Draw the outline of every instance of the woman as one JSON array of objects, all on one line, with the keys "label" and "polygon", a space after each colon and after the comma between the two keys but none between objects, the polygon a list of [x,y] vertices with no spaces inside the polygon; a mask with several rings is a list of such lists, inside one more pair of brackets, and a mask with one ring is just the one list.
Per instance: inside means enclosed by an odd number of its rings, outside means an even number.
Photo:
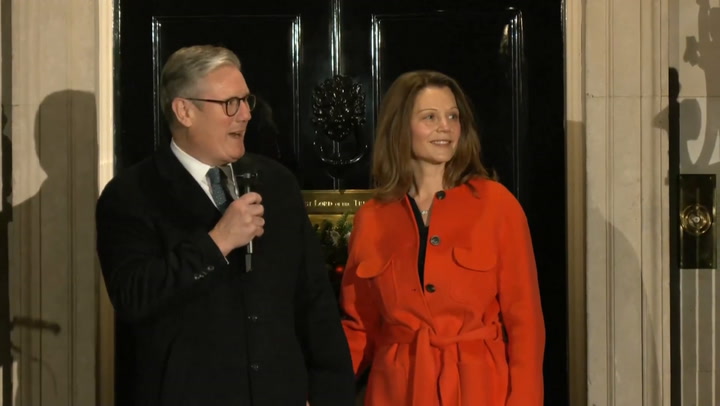
[{"label": "woman", "polygon": [[490,179],[480,160],[480,146],[469,102],[454,79],[437,72],[420,71],[403,74],[393,83],[381,103],[372,166],[377,195],[356,212],[340,301],[345,315],[343,323],[357,375],[371,364],[365,405],[384,406],[538,406],[543,404],[542,364],[544,344],[544,329],[534,257],[527,223],[521,205],[505,187]]}]

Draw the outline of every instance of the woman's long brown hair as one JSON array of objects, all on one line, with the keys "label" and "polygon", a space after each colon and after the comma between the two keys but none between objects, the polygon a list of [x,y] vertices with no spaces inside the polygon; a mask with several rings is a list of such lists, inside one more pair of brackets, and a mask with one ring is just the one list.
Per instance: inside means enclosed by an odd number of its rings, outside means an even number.
[{"label": "woman's long brown hair", "polygon": [[454,94],[459,112],[461,132],[455,154],[446,165],[444,173],[444,186],[453,187],[466,183],[474,177],[488,177],[488,172],[480,160],[480,145],[471,103],[455,80],[444,74],[432,71],[412,71],[399,76],[390,87],[380,105],[372,158],[372,172],[376,192],[375,197],[382,202],[400,199],[409,191],[414,182],[411,161],[413,160],[412,149],[411,118],[418,93],[428,87],[449,88]]}]

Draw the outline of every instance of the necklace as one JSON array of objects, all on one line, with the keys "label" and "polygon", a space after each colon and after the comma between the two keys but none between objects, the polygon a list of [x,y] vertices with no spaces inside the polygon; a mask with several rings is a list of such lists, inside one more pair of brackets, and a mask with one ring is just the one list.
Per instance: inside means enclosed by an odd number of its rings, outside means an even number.
[{"label": "necklace", "polygon": [[421,213],[421,215],[425,216],[428,215],[429,211],[430,210],[422,210]]}]

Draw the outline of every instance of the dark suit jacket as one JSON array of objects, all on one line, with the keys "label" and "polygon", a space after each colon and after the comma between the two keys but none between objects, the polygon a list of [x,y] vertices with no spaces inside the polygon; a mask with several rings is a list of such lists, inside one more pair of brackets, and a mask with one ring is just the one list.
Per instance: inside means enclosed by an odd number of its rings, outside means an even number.
[{"label": "dark suit jacket", "polygon": [[137,384],[133,395],[134,405],[203,405],[303,406],[308,398],[313,406],[351,406],[354,401],[354,378],[347,343],[341,327],[336,301],[323,265],[319,244],[307,217],[299,188],[292,174],[279,164],[260,156],[245,156],[241,161],[251,160],[260,174],[260,184],[255,188],[262,196],[265,209],[265,234],[254,242],[253,271],[244,272],[244,248],[235,250],[225,259],[207,233],[222,216],[201,188],[167,147],[148,159],[120,173],[104,189],[97,206],[97,248],[107,289],[118,317],[130,323],[138,368]]}]

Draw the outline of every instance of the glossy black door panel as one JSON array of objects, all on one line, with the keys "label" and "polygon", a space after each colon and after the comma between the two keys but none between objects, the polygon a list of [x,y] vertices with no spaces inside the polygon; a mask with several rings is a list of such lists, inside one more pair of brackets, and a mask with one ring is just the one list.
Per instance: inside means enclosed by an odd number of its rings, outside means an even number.
[{"label": "glossy black door panel", "polygon": [[403,72],[415,69],[428,69],[441,71],[455,78],[467,92],[474,106],[479,124],[483,151],[483,158],[489,168],[495,170],[508,188],[517,193],[518,160],[516,152],[522,139],[528,135],[525,131],[524,113],[527,109],[526,99],[522,98],[523,88],[523,56],[521,14],[514,12],[456,12],[439,11],[422,14],[398,14],[390,15],[376,14],[372,16],[372,30],[373,46],[370,53],[376,74],[372,79],[380,99],[394,79]]},{"label": "glossy black door panel", "polygon": [[[243,73],[252,91],[257,97],[257,105],[246,140],[250,149],[262,152],[281,160],[287,160],[286,165],[293,166],[292,158],[300,143],[301,117],[308,117],[307,113],[302,115],[296,97],[299,93],[301,79],[308,75],[300,75],[301,30],[302,20],[300,15],[281,15],[265,16],[244,15],[219,17],[215,16],[153,17],[154,55],[155,100],[158,100],[158,86],[162,65],[175,50],[194,43],[209,43],[222,45],[234,50],[241,58]],[[154,102],[155,134],[160,134],[157,144],[169,142],[170,136],[158,104]],[[262,42],[246,41],[252,37],[263,38]],[[193,33],[189,39],[187,33]]]},{"label": "glossy black door panel", "polygon": [[330,34],[327,27],[329,12],[326,1],[285,2],[281,1],[258,2],[252,5],[229,1],[212,1],[200,2],[155,0],[142,2],[118,0],[116,39],[116,86],[120,91],[117,97],[116,149],[118,170],[137,162],[169,139],[166,125],[159,110],[157,86],[161,68],[169,55],[182,46],[198,44],[213,44],[227,46],[239,55],[250,90],[260,97],[247,137],[248,149],[274,157],[293,169],[298,170],[297,158],[302,155],[301,134],[312,128],[310,105],[299,100],[309,100],[314,85],[330,76]]}]

